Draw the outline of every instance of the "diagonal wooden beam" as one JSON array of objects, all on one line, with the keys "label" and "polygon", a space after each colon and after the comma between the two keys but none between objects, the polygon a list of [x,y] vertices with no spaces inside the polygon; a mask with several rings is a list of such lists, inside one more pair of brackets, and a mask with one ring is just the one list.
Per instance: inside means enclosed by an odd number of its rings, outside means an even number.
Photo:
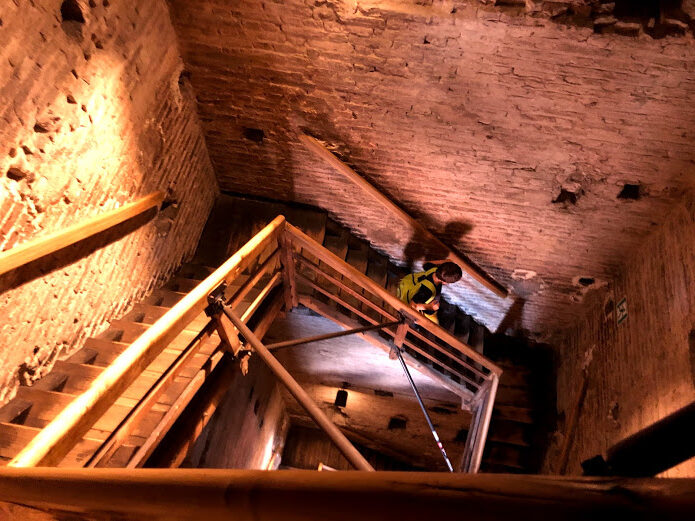
[{"label": "diagonal wooden beam", "polygon": [[416,232],[449,253],[447,258],[457,264],[471,277],[487,289],[499,297],[504,298],[508,296],[508,290],[478,266],[457,253],[434,235],[418,221],[408,214],[371,184],[358,174],[350,167],[339,159],[317,139],[309,135],[302,133],[299,138],[306,147],[318,157],[322,159],[333,168],[367,193],[388,210],[390,214],[407,224]]}]

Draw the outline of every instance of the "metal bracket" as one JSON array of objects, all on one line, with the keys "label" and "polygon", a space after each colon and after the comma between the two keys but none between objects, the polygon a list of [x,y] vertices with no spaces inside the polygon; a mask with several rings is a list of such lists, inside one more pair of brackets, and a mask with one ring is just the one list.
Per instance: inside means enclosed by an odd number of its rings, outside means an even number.
[{"label": "metal bracket", "polygon": [[204,310],[205,314],[210,318],[218,316],[223,312],[223,307],[225,304],[225,292],[227,288],[227,284],[223,282],[209,294],[207,300],[209,305]]}]

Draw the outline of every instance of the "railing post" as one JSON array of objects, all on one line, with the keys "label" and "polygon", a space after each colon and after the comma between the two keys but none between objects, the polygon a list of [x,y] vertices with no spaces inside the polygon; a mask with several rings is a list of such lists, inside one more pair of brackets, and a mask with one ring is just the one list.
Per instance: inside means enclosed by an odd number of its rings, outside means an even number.
[{"label": "railing post", "polygon": [[478,472],[481,462],[495,400],[499,379],[498,375],[491,373],[489,381],[489,385],[483,399],[477,406],[481,408],[480,419],[480,423],[477,430],[476,437],[473,447],[470,464],[470,472],[474,473]]},{"label": "railing post", "polygon": [[289,311],[298,305],[298,300],[296,286],[295,265],[292,250],[292,243],[289,235],[285,228],[279,236],[279,241],[282,252],[281,255],[281,260],[283,267],[285,306],[286,311]]}]

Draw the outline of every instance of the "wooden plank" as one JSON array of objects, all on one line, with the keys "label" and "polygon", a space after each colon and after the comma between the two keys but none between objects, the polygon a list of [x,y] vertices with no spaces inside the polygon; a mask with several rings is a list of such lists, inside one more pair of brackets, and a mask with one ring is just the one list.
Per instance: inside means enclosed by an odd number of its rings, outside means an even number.
[{"label": "wooden plank", "polygon": [[293,257],[292,247],[287,236],[283,233],[280,239],[281,248],[282,266],[284,277],[285,310],[288,312],[297,306],[297,287],[295,273],[295,265]]},{"label": "wooden plank", "polygon": [[139,337],[109,366],[98,376],[87,390],[79,396],[33,439],[9,465],[18,467],[56,464],[69,452],[74,442],[82,437],[94,423],[167,345],[206,307],[208,295],[223,282],[233,280],[254,260],[257,253],[277,238],[285,224],[284,218],[280,215],[276,219],[180,301],[158,321]]},{"label": "wooden plank", "polygon": [[87,238],[123,222],[152,208],[160,205],[164,199],[165,194],[161,191],[156,191],[135,201],[93,217],[71,226],[28,241],[5,252],[0,252],[0,275]]},{"label": "wooden plank", "polygon": [[508,291],[478,266],[458,254],[434,235],[418,221],[404,211],[347,165],[330,152],[321,142],[309,135],[303,133],[298,136],[305,146],[364,191],[370,195],[392,215],[403,222],[417,235],[427,238],[427,240],[436,244],[444,250],[449,252],[448,259],[456,263],[472,278],[496,295],[502,298],[507,297]]}]

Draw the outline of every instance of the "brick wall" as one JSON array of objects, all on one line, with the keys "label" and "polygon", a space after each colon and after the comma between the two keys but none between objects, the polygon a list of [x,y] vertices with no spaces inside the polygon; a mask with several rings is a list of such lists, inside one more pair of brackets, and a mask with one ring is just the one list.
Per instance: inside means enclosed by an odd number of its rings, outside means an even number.
[{"label": "brick wall", "polygon": [[[623,274],[612,281],[608,290],[596,298],[586,318],[570,330],[558,345],[562,353],[558,374],[558,409],[568,419],[578,391],[582,367],[590,350],[594,345],[589,384],[568,467],[571,473],[580,472],[580,462],[602,452],[614,443],[695,400],[695,347],[689,348],[689,335],[695,328],[695,245],[692,240],[695,230],[695,196],[690,196],[672,212],[663,227],[650,236],[630,259]],[[695,477],[695,459],[666,472],[671,477]],[[546,469],[551,469],[563,439],[558,434],[555,447],[550,451]],[[619,316],[614,306],[624,298],[627,304],[627,318],[618,324]],[[561,421],[560,432],[564,432],[564,425]]]},{"label": "brick wall", "polygon": [[[659,39],[594,33],[592,27],[579,27],[467,2],[420,2],[379,0],[323,2],[312,0],[224,2],[174,0],[171,11],[194,88],[210,154],[222,189],[308,203],[325,208],[334,218],[395,259],[404,260],[410,232],[385,214],[382,208],[304,149],[295,134],[304,128],[329,143],[364,176],[395,201],[517,293],[519,298],[504,326],[539,333],[572,323],[582,298],[612,278],[625,259],[687,186],[692,186],[692,147],[695,56],[690,36]],[[471,282],[458,291],[458,302],[493,330],[503,321],[512,301],[501,302]],[[625,183],[640,184],[640,200],[618,198]]]},{"label": "brick wall", "polygon": [[109,235],[87,241],[33,265],[0,277],[0,401],[7,399],[17,381],[29,382],[47,371],[55,358],[79,346],[84,338],[93,334],[171,273],[193,251],[218,189],[198,122],[190,87],[185,76],[165,1],[137,2],[58,0],[4,2],[0,10],[0,244],[3,250],[109,210],[157,189],[166,190],[178,204],[154,220],[134,222]]}]

